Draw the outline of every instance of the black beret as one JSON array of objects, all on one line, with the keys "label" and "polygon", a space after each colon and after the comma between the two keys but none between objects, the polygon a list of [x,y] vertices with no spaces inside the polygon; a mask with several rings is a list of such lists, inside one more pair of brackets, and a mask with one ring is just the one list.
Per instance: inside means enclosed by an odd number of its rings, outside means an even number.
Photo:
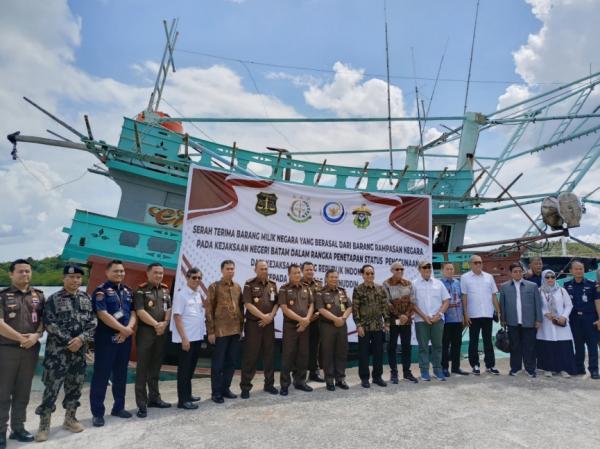
[{"label": "black beret", "polygon": [[73,274],[79,274],[84,275],[84,273],[83,269],[79,266],[75,264],[68,264],[64,266],[63,273],[64,275]]}]

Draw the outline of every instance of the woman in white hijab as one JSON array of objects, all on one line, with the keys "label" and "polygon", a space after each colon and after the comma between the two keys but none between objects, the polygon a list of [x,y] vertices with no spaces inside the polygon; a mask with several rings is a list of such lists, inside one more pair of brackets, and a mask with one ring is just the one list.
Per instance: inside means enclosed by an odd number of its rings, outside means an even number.
[{"label": "woman in white hijab", "polygon": [[573,307],[569,294],[556,283],[556,274],[551,270],[543,270],[542,275],[542,284],[540,288],[542,299],[542,311],[544,318],[541,326],[537,332],[536,350],[537,354],[537,367],[545,372],[548,377],[560,373],[564,378],[576,373],[572,333],[569,324],[569,316]]}]

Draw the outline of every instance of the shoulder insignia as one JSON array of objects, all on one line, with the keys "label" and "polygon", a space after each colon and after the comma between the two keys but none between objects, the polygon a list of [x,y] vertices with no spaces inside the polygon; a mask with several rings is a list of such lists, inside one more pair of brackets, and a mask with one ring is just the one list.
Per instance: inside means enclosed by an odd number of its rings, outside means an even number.
[{"label": "shoulder insignia", "polygon": [[168,285],[164,283],[160,283],[160,286],[163,288],[168,289]]},{"label": "shoulder insignia", "polygon": [[145,283],[139,284],[139,288],[146,288],[144,287],[148,286],[148,282],[143,282]]}]

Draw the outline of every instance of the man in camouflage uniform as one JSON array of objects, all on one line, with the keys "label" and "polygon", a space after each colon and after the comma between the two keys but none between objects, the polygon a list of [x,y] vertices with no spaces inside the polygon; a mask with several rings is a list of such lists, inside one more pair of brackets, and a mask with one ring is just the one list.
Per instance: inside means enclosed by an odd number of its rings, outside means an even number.
[{"label": "man in camouflage uniform", "polygon": [[171,310],[171,299],[167,285],[162,282],[164,275],[164,267],[159,263],[151,263],[147,268],[146,274],[148,281],[139,285],[134,298],[134,305],[138,320],[138,326],[136,334],[137,362],[135,389],[136,402],[138,407],[137,417],[144,419],[147,415],[147,407],[168,408],[172,405],[162,400],[159,391],[159,379],[166,341],[166,336],[165,332],[169,325]]},{"label": "man in camouflage uniform", "polygon": [[64,383],[64,399],[62,404],[66,411],[63,427],[75,433],[82,432],[84,428],[75,417],[76,410],[80,404],[79,400],[85,378],[86,366],[85,355],[88,343],[92,338],[96,327],[97,321],[92,309],[91,299],[87,294],[79,289],[84,274],[83,269],[75,265],[65,265],[63,272],[63,289],[53,294],[48,298],[43,311],[43,322],[48,335],[45,351],[43,381],[45,388],[41,405],[37,407],[36,414],[40,415],[40,424],[35,440],[39,442],[48,440],[51,415],[56,408],[55,404],[61,387]]},{"label": "man in camouflage uniform", "polygon": [[373,362],[372,379],[373,383],[382,387],[388,384],[382,379],[383,369],[383,351],[384,331],[389,333],[389,310],[386,292],[382,286],[374,283],[375,271],[373,265],[365,265],[360,269],[364,282],[356,287],[353,291],[352,305],[353,317],[357,328],[359,355],[359,376],[361,380],[361,384],[365,389],[370,387],[369,357],[372,350]]},{"label": "man in camouflage uniform", "polygon": [[9,271],[11,286],[0,291],[0,449],[6,448],[6,433],[9,414],[11,423],[11,433],[9,438],[22,442],[31,442],[35,437],[23,427],[26,420],[26,411],[30,396],[32,381],[39,354],[40,345],[38,341],[43,333],[42,315],[45,300],[42,291],[31,287],[30,283],[32,272],[30,261],[19,259],[10,264]]}]

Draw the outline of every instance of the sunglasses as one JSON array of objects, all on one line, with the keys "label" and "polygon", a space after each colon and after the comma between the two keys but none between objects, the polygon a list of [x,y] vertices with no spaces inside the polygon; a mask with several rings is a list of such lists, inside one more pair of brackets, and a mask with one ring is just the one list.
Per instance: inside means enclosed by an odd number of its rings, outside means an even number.
[{"label": "sunglasses", "polygon": [[476,264],[477,265],[482,264],[482,261],[475,261],[473,262],[472,263],[472,264]]},{"label": "sunglasses", "polygon": [[368,275],[373,275],[376,273],[372,272],[366,272],[363,274]]},{"label": "sunglasses", "polygon": [[547,275],[546,274],[545,279],[554,279],[557,277],[553,275]]},{"label": "sunglasses", "polygon": [[404,271],[404,268],[397,268],[395,269],[393,270],[395,271]]},{"label": "sunglasses", "polygon": [[203,278],[200,276],[191,276],[190,279],[195,280],[200,280]]}]

